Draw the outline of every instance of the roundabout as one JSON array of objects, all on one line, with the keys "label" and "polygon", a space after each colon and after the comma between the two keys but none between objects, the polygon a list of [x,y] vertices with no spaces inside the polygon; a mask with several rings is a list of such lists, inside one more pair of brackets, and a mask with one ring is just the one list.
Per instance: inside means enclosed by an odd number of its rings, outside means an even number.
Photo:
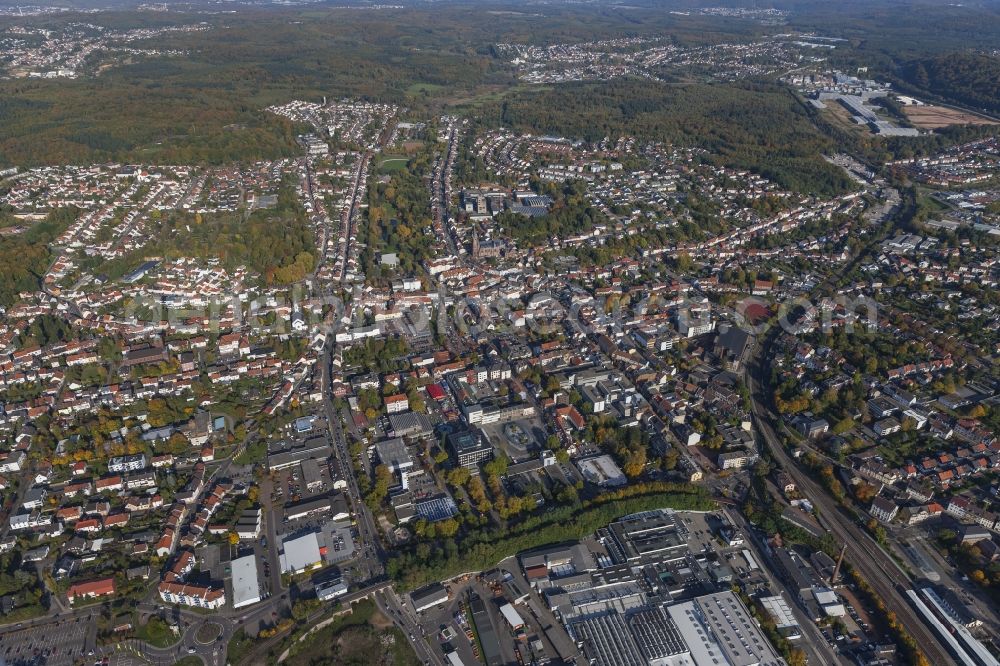
[{"label": "roundabout", "polygon": [[223,632],[223,628],[221,624],[214,622],[206,622],[197,629],[195,636],[195,640],[202,645],[207,645],[211,644],[219,638]]}]

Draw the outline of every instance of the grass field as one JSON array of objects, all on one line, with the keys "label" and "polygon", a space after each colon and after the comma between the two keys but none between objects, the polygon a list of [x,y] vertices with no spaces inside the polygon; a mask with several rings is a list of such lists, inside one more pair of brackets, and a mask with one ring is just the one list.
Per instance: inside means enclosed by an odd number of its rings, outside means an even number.
[{"label": "grass field", "polygon": [[825,108],[821,111],[829,121],[840,129],[854,132],[865,133],[869,133],[867,127],[854,122],[851,115],[841,104],[831,101],[826,103]]},{"label": "grass field", "polygon": [[442,92],[447,89],[445,86],[437,84],[422,82],[415,82],[406,88],[405,93],[411,96],[430,95]]},{"label": "grass field", "polygon": [[378,169],[379,173],[391,173],[405,169],[409,159],[405,156],[388,155],[378,163]]},{"label": "grass field", "polygon": [[174,663],[174,666],[204,666],[204,661],[200,657],[196,656],[187,656]]},{"label": "grass field", "polygon": [[400,145],[405,152],[410,153],[419,150],[427,145],[426,141],[415,140],[413,141],[405,141]]},{"label": "grass field", "polygon": [[228,643],[227,652],[227,661],[232,664],[238,664],[243,658],[253,647],[253,639],[247,635],[242,628],[235,632]]},{"label": "grass field", "polygon": [[484,105],[493,105],[502,101],[505,96],[524,92],[543,91],[550,90],[553,86],[532,84],[517,84],[512,86],[486,85],[480,86],[473,92],[466,94],[456,93],[450,101],[449,106],[461,111],[473,111]]},{"label": "grass field", "polygon": [[932,215],[940,214],[949,210],[948,206],[932,196],[934,190],[923,187],[917,187],[917,197],[918,203],[922,210],[927,210]]},{"label": "grass field", "polygon": [[991,125],[997,123],[986,118],[971,113],[938,106],[924,105],[909,105],[902,108],[908,119],[915,126],[922,129],[935,129],[952,125]]},{"label": "grass field", "polygon": [[196,635],[196,640],[203,644],[208,644],[218,638],[222,630],[220,625],[213,623],[206,623],[200,627]]},{"label": "grass field", "polygon": [[378,630],[369,625],[347,627],[329,637],[310,640],[297,654],[285,662],[292,666],[311,666],[319,663],[346,666],[419,666],[419,662],[409,646],[405,635],[398,628]]}]

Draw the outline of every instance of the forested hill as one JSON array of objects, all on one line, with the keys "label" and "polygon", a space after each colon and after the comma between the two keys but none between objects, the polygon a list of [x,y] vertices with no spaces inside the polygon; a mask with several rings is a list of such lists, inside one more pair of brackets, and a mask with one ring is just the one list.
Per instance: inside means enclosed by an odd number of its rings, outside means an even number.
[{"label": "forested hill", "polygon": [[556,88],[511,94],[501,105],[485,110],[483,120],[529,132],[595,140],[608,136],[632,135],[638,138],[709,149],[728,165],[751,169],[792,190],[827,195],[851,189],[851,183],[842,171],[823,160],[822,154],[834,151],[832,141],[814,126],[807,110],[786,89],[765,84],[721,85],[668,85],[636,80],[620,80],[615,82],[570,84]]},{"label": "forested hill", "polygon": [[[0,307],[7,307],[17,301],[19,291],[36,291],[53,257],[48,245],[72,223],[79,211],[74,208],[63,208],[51,212],[45,220],[34,225],[24,233],[0,236]],[[6,211],[0,208],[0,226],[7,226],[17,223]]]},{"label": "forested hill", "polygon": [[968,53],[955,53],[936,57],[913,60],[903,64],[900,69],[899,75],[906,83],[923,92],[930,92],[939,96],[973,108],[993,113],[1000,113],[1000,58]]}]

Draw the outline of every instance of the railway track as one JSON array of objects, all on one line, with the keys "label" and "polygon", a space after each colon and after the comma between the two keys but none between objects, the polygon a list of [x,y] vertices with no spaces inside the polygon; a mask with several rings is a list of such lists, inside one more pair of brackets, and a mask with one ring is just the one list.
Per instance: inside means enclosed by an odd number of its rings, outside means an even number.
[{"label": "railway track", "polygon": [[756,373],[751,374],[751,389],[753,397],[753,407],[759,428],[773,456],[793,479],[802,493],[808,497],[817,509],[820,524],[847,547],[847,559],[885,603],[887,610],[892,612],[915,640],[926,658],[937,666],[954,666],[956,662],[908,601],[905,592],[913,587],[910,577],[899,568],[889,555],[832,499],[825,489],[792,461],[770,424],[777,417],[759,403],[763,385],[759,380],[762,370],[759,359]]}]

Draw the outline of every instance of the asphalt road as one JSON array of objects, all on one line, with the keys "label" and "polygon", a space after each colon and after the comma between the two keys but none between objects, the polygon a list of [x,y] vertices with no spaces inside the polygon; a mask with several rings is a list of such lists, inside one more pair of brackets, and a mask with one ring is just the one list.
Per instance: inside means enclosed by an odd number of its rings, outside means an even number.
[{"label": "asphalt road", "polygon": [[387,588],[373,595],[379,610],[398,627],[405,633],[420,662],[437,666],[445,664],[444,658],[440,651],[433,648],[435,637],[433,633],[427,636],[416,615],[396,594],[392,587]]},{"label": "asphalt road", "polygon": [[[234,619],[223,615],[205,616],[188,610],[168,609],[142,602],[137,609],[145,615],[164,614],[182,628],[182,634],[173,645],[159,649],[135,638],[99,646],[95,644],[96,635],[90,618],[101,609],[99,605],[91,605],[55,616],[47,616],[5,627],[0,632],[0,657],[23,658],[34,648],[53,650],[44,663],[54,666],[76,663],[79,658],[99,660],[104,657],[131,656],[159,666],[167,666],[190,654],[200,656],[208,666],[223,666],[226,646],[236,626]],[[206,643],[198,641],[198,632],[204,624],[217,624],[220,630],[214,639]],[[10,654],[3,655],[7,645],[15,647]],[[16,647],[28,648],[24,653],[15,654]]]},{"label": "asphalt road", "polygon": [[331,352],[329,344],[324,350],[319,362],[322,372],[322,385],[324,389],[324,404],[326,417],[335,454],[348,485],[349,496],[356,516],[359,537],[357,547],[370,579],[378,579],[384,576],[384,554],[376,525],[368,506],[363,502],[354,471],[350,453],[347,448],[347,442],[340,421],[340,416],[334,408],[329,394],[331,367]]}]

